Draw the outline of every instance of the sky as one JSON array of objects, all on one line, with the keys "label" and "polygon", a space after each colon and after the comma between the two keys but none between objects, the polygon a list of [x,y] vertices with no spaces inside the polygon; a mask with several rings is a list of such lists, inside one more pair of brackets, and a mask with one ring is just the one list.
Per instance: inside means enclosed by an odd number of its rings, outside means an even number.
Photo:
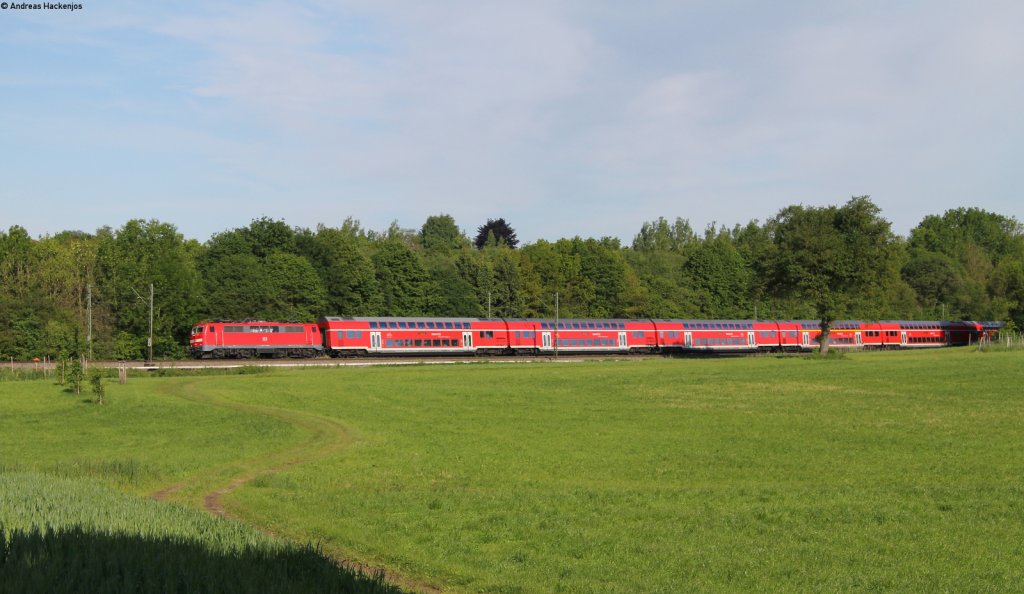
[{"label": "sky", "polygon": [[841,205],[853,196],[869,195],[897,234],[905,235],[926,216],[972,206],[1024,221],[1024,34],[1024,3],[1017,1],[661,1],[554,0],[401,2],[390,0],[148,3],[112,0],[76,0],[77,9],[0,8],[0,230],[19,224],[35,237],[71,230],[117,229],[130,219],[157,219],[200,241],[265,216],[297,227],[338,226],[350,216],[366,229],[419,228],[430,215],[449,214],[470,237],[488,219],[505,218],[525,243],[569,237],[617,237],[628,245],[646,220],[685,218],[696,229],[766,220],[788,205]]}]

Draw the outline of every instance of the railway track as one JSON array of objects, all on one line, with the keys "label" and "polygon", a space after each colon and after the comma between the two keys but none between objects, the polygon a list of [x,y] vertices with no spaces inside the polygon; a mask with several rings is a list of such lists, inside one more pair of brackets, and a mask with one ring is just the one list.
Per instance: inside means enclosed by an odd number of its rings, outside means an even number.
[{"label": "railway track", "polygon": [[[124,367],[134,370],[152,371],[254,367],[280,367],[285,368],[308,367],[353,367],[446,364],[491,363],[547,363],[616,360],[634,360],[648,358],[662,358],[666,355],[639,354],[631,355],[606,354],[524,357],[502,356],[477,357],[473,356],[451,357],[368,357],[293,359],[267,358],[233,359],[199,359],[165,360],[149,362],[141,361],[90,361],[89,365],[110,368]],[[2,366],[14,370],[45,370],[51,372],[59,368],[60,363],[51,361],[27,362],[14,362],[2,363]]]}]

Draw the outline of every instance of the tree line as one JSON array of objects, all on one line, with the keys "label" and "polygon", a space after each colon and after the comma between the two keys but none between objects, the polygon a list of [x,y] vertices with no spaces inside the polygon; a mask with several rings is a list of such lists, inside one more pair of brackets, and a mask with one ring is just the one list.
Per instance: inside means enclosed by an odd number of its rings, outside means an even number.
[{"label": "tree line", "polygon": [[[448,214],[431,215],[417,231],[393,225],[382,233],[366,229],[350,218],[336,227],[299,228],[266,217],[253,220],[249,226],[219,232],[203,243],[185,237],[171,224],[154,220],[130,220],[117,230],[105,226],[92,234],[73,230],[34,239],[19,225],[0,232],[0,358],[61,357],[91,349],[95,358],[140,359],[146,354],[150,315],[149,286],[153,285],[153,352],[156,357],[183,357],[192,323],[208,319],[316,320],[321,315],[367,316],[554,317],[557,292],[560,317],[776,319],[816,319],[826,328],[834,319],[954,319],[999,320],[1024,325],[1024,229],[1014,218],[968,207],[926,217],[905,237],[897,236],[868,197],[861,196],[835,207],[788,206],[766,221],[728,227],[712,225],[697,233],[685,219],[645,221],[629,246],[614,238],[566,238],[519,245],[514,229],[503,219],[489,220],[469,238]],[[86,341],[91,317],[91,343]]]}]

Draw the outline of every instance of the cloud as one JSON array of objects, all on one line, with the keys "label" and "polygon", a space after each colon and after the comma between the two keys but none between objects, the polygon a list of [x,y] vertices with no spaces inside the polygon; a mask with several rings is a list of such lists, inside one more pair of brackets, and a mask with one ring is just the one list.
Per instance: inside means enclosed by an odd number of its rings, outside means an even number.
[{"label": "cloud", "polygon": [[[107,172],[129,159],[141,186],[117,191],[105,180],[77,177],[83,190],[130,202],[146,189],[145,178],[161,180],[163,195],[199,193],[208,206],[239,213],[238,225],[263,214],[308,226],[355,216],[372,228],[383,228],[393,219],[415,228],[430,214],[450,212],[464,228],[474,228],[488,218],[507,217],[525,241],[574,234],[631,238],[645,219],[691,217],[697,229],[713,219],[728,224],[769,216],[793,202],[838,203],[855,194],[871,194],[903,231],[938,209],[972,203],[1020,216],[1016,189],[1023,130],[1016,113],[1024,97],[1024,42],[1016,29],[1024,14],[1017,4],[850,3],[781,5],[653,2],[637,6],[572,0],[507,3],[451,0],[427,4],[376,0],[178,4],[169,10],[130,3],[92,8],[73,19],[16,26],[3,47],[19,51],[0,83],[20,108],[0,117],[0,129],[40,155],[81,151]],[[224,227],[220,218],[193,232],[200,237]],[[202,221],[185,203],[180,220]],[[165,175],[170,161],[179,175]]]}]

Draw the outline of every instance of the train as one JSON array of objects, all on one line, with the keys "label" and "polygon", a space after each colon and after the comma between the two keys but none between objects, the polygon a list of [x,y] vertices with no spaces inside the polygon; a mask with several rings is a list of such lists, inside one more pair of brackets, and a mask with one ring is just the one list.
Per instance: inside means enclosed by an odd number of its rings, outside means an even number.
[{"label": "train", "polygon": [[[315,323],[251,320],[197,322],[191,329],[189,351],[194,358],[247,358],[260,357],[293,358],[374,356],[485,355],[634,354],[809,352],[819,347],[820,323],[810,320],[588,319],[407,317],[353,317],[323,316]],[[831,349],[911,349],[959,346],[990,340],[1001,328],[1001,322],[945,321],[843,321],[832,322],[829,341]]]}]

